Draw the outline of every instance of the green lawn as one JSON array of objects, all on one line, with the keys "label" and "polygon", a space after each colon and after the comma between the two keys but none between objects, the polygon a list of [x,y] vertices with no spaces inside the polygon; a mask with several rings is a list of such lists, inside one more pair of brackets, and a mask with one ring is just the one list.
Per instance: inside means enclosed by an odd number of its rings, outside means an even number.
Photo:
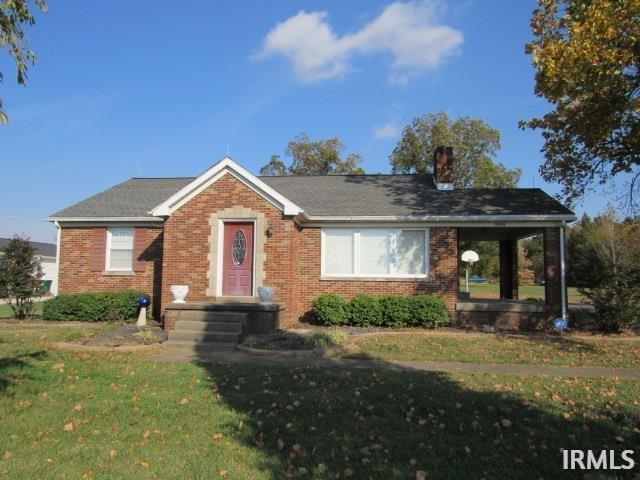
[{"label": "green lawn", "polygon": [[[483,284],[477,283],[470,283],[469,288],[471,297],[482,298],[500,298],[499,283],[487,283]],[[544,286],[536,285],[521,285],[519,288],[519,298],[525,300],[530,298],[544,300]],[[568,299],[570,303],[584,303],[584,297],[573,287],[568,287]],[[466,291],[464,278],[460,284],[460,292]]]},{"label": "green lawn", "polygon": [[[425,470],[428,479],[487,478],[583,478],[584,471],[562,471],[560,448],[623,450],[637,445],[640,416],[640,383],[620,380],[447,374],[378,370],[177,364],[159,364],[140,354],[85,354],[53,350],[50,342],[82,336],[76,329],[2,325],[0,336],[0,477],[16,479],[55,478],[137,479],[165,478],[170,479],[268,479],[285,477],[322,479],[349,478],[399,479],[416,478],[416,471]],[[601,478],[616,478],[614,472]]]},{"label": "green lawn", "polygon": [[[2,303],[4,304],[0,304],[0,318],[11,318],[14,316],[12,311],[9,305]],[[35,305],[34,314],[35,317],[41,317],[42,313],[42,303],[38,301]]]},{"label": "green lawn", "polygon": [[441,336],[396,334],[356,340],[350,344],[351,352],[344,354],[350,357],[365,356],[388,360],[414,360],[439,362],[448,361],[499,364],[526,364],[613,367],[640,368],[640,339],[620,339],[601,337],[574,337],[554,338],[494,335],[488,334],[462,334],[454,336]]}]

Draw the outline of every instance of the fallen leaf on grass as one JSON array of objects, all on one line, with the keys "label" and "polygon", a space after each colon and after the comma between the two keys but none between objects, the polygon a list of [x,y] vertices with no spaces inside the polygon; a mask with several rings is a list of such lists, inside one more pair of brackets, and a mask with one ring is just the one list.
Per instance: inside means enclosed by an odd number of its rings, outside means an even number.
[{"label": "fallen leaf on grass", "polygon": [[4,455],[4,459],[9,459],[13,457],[14,455],[14,453],[10,451],[5,451]]},{"label": "fallen leaf on grass", "polygon": [[115,458],[118,454],[117,451],[113,450],[112,449],[109,453],[109,454],[111,458]]},{"label": "fallen leaf on grass", "polygon": [[217,434],[213,434],[212,437],[214,440],[218,440],[223,438],[224,436],[224,435],[220,433],[215,433]]},{"label": "fallen leaf on grass", "polygon": [[144,461],[140,461],[139,464],[141,467],[146,469],[150,467],[149,463],[148,463]]},{"label": "fallen leaf on grass", "polygon": [[73,431],[74,428],[73,423],[68,423],[64,425],[63,430],[63,431],[68,432]]}]

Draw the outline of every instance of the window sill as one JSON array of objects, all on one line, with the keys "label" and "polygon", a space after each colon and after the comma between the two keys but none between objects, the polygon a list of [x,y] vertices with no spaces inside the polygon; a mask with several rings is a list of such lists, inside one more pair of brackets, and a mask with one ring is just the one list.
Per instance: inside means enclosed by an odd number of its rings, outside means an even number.
[{"label": "window sill", "polygon": [[352,281],[383,282],[417,281],[423,281],[428,280],[428,275],[402,276],[391,276],[387,277],[373,276],[331,276],[325,275],[320,277],[320,281]]},{"label": "window sill", "polygon": [[102,274],[104,276],[134,276],[134,272],[132,271],[120,271],[113,270],[109,271],[103,271]]}]

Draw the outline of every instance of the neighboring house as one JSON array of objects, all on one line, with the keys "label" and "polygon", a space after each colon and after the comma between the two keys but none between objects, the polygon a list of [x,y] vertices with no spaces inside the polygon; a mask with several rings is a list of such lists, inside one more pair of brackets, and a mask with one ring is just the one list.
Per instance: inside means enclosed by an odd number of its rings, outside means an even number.
[{"label": "neighboring house", "polygon": [[[34,247],[36,255],[39,259],[42,267],[43,275],[42,281],[46,292],[56,295],[57,293],[58,281],[58,269],[56,259],[56,251],[57,249],[56,244],[37,242],[30,241],[31,245]],[[11,239],[5,238],[0,238],[0,256]]]},{"label": "neighboring house", "polygon": [[[546,268],[546,315],[561,314],[564,288],[561,245],[566,223],[575,220],[575,214],[539,189],[454,190],[452,150],[439,148],[434,155],[434,175],[389,175],[257,177],[227,157],[197,177],[173,178],[133,178],[50,216],[60,230],[59,293],[137,288],[150,293],[156,314],[164,315],[172,301],[171,285],[188,285],[188,301],[246,304],[257,301],[257,287],[275,286],[275,301],[284,306],[284,322],[292,327],[310,311],[312,299],[329,291],[349,298],[359,293],[406,295],[428,293],[442,296],[451,312],[467,310],[459,302],[458,242],[463,239],[500,240],[501,250],[501,296],[504,300],[517,298],[517,239],[544,232]],[[173,329],[173,318],[165,317],[165,328]],[[466,312],[461,321],[473,321]]]}]

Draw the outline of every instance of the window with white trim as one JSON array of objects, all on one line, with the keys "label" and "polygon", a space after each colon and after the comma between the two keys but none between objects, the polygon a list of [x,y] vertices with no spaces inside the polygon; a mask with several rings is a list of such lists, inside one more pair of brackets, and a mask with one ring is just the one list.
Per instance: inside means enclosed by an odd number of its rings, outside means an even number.
[{"label": "window with white trim", "polygon": [[107,238],[107,246],[106,269],[109,271],[131,271],[133,267],[134,228],[124,227],[114,227],[108,229]]},{"label": "window with white trim", "polygon": [[379,277],[426,277],[428,268],[428,229],[361,228],[357,229],[337,228],[322,228],[322,249],[323,275],[328,276]]}]

